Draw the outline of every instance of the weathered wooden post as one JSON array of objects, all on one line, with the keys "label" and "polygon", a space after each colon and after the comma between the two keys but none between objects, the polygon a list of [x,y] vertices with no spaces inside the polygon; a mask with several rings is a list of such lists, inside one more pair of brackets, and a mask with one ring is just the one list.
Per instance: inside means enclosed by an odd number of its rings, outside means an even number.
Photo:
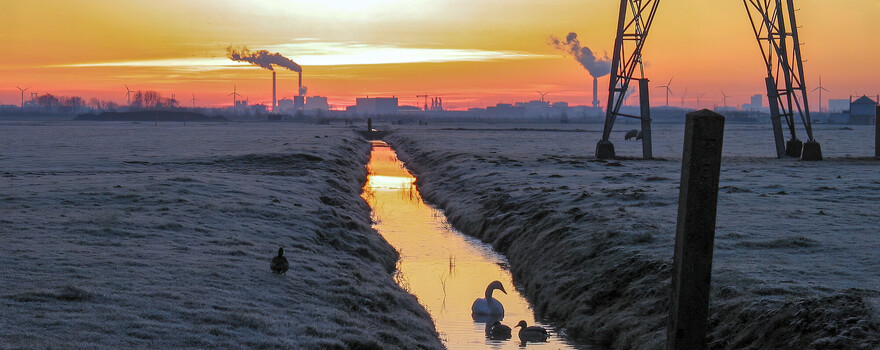
[{"label": "weathered wooden post", "polygon": [[679,203],[672,277],[672,292],[666,350],[699,350],[707,348],[706,331],[717,204],[724,122],[724,116],[705,109],[687,114],[682,163]]},{"label": "weathered wooden post", "polygon": [[644,78],[639,81],[639,86],[641,113],[641,127],[643,155],[643,159],[653,159],[652,150],[652,144],[651,121],[649,95],[649,80]]},{"label": "weathered wooden post", "polygon": [[372,120],[373,119],[369,118],[367,120],[367,132],[372,132]]}]

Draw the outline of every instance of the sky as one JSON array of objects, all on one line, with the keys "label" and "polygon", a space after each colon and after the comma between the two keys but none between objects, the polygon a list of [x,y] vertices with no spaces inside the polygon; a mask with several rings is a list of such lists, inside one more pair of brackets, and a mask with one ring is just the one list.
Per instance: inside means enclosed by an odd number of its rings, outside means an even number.
[{"label": "sky", "polygon": [[[333,107],[352,105],[358,96],[398,96],[401,104],[424,105],[421,94],[442,97],[446,106],[459,109],[540,99],[538,91],[547,92],[546,101],[566,101],[573,105],[588,105],[592,99],[592,83],[588,73],[576,60],[550,45],[550,36],[562,37],[574,31],[582,43],[600,55],[612,53],[619,2],[610,0],[551,0],[527,2],[500,0],[369,0],[351,1],[263,0],[258,2],[223,0],[54,0],[22,1],[0,0],[0,46],[8,49],[0,57],[0,104],[19,104],[21,96],[17,86],[33,92],[125,102],[125,85],[134,90],[155,90],[166,96],[174,95],[185,105],[230,106],[233,87],[252,103],[271,104],[271,75],[267,70],[226,59],[227,46],[279,52],[303,66],[303,81],[310,95],[327,96]],[[670,104],[697,108],[697,95],[703,108],[721,104],[721,90],[728,96],[728,105],[747,103],[752,94],[762,93],[766,70],[742,0],[663,0],[643,51],[646,76],[656,88],[672,79]],[[875,40],[880,34],[879,0],[797,0],[807,90],[815,89],[821,74],[825,99],[880,94],[880,71],[874,67],[880,56]],[[296,73],[278,70],[278,98],[296,95]],[[665,105],[664,89],[651,88],[652,106]],[[600,102],[607,101],[608,76],[600,78]],[[817,93],[810,94],[812,108],[816,109]]]}]

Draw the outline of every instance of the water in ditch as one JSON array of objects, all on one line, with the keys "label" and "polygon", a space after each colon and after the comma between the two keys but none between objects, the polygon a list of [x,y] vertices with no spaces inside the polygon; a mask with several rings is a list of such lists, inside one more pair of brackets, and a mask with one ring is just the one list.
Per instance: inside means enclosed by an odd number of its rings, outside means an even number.
[{"label": "water in ditch", "polygon": [[[452,228],[441,211],[425,203],[421,198],[415,184],[415,179],[398,159],[395,151],[382,141],[372,141],[372,150],[364,196],[373,210],[374,226],[401,254],[396,279],[401,286],[417,297],[434,319],[436,328],[448,349],[521,349],[523,345],[517,335],[519,328],[513,327],[522,319],[530,325],[540,325],[550,330],[551,336],[546,343],[526,343],[525,347],[539,349],[586,349],[563,339],[551,326],[537,322],[528,302],[515,288],[505,258],[480,241],[463,235]],[[475,299],[483,297],[487,285],[496,279],[502,283],[507,294],[496,291],[492,296],[503,304],[506,313],[500,323],[513,328],[511,340],[490,340],[485,335],[486,323],[474,321],[471,315],[471,306]]]}]

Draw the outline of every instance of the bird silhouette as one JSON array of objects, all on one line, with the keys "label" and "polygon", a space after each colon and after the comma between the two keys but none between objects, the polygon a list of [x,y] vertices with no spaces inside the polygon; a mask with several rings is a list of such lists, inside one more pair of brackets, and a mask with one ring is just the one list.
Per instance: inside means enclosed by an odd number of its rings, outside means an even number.
[{"label": "bird silhouette", "polygon": [[519,333],[519,337],[522,343],[531,342],[546,342],[550,335],[545,328],[538,326],[528,326],[525,320],[521,320],[516,327],[521,327]]},{"label": "bird silhouette", "polygon": [[503,317],[504,313],[503,305],[497,300],[492,297],[493,291],[497,289],[506,294],[507,294],[500,281],[492,281],[487,287],[485,294],[485,298],[479,298],[475,300],[472,306],[472,315],[475,319],[484,318],[490,316],[498,318]]},{"label": "bird silhouette", "polygon": [[286,272],[289,268],[289,263],[287,259],[283,256],[284,252],[283,247],[280,247],[278,251],[278,255],[272,258],[270,265],[271,272],[278,274],[282,274]]},{"label": "bird silhouette", "polygon": [[511,338],[511,328],[508,326],[502,324],[497,320],[492,323],[487,323],[486,331],[486,335],[489,339],[496,340],[506,340]]}]

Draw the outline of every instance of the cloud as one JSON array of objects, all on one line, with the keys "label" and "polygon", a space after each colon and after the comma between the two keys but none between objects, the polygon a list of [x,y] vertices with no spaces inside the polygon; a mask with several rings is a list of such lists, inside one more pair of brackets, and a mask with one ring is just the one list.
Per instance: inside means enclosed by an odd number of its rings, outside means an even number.
[{"label": "cloud", "polygon": [[[515,51],[500,51],[469,49],[427,48],[407,47],[383,44],[379,45],[353,42],[327,42],[298,40],[292,43],[259,47],[294,59],[302,66],[335,66],[391,64],[460,62],[471,62],[543,58],[551,56]],[[159,67],[195,71],[204,71],[250,67],[248,63],[231,61],[224,56],[212,58],[203,57],[107,62],[99,62],[59,65],[52,67]]]}]

